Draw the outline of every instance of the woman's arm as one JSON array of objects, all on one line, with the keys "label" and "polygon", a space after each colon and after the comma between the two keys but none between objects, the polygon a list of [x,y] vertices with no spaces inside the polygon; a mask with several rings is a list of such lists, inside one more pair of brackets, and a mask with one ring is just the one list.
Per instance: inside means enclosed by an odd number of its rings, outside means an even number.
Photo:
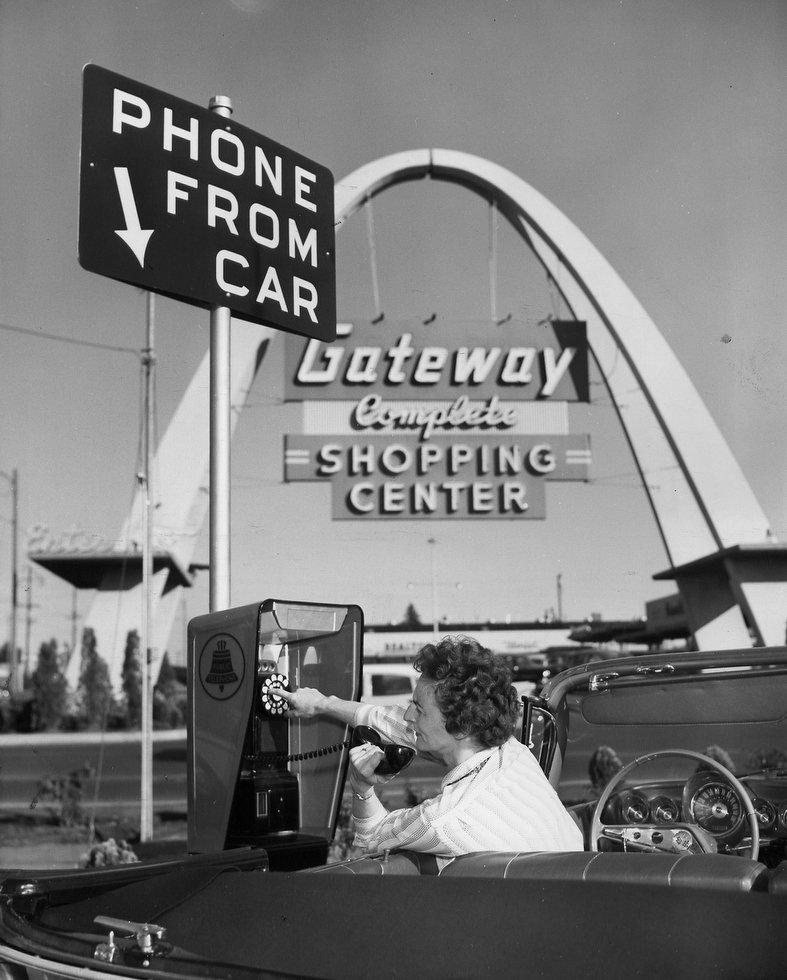
[{"label": "woman's arm", "polygon": [[292,693],[282,689],[276,689],[276,695],[282,697],[287,703],[291,714],[297,717],[306,718],[314,717],[319,715],[331,718],[350,726],[357,725],[356,716],[358,709],[362,706],[357,702],[347,701],[332,695],[325,695],[317,689],[302,687]]},{"label": "woman's arm", "polygon": [[357,702],[344,700],[332,695],[327,696],[315,688],[302,687],[294,692],[278,689],[274,692],[286,701],[289,707],[289,712],[296,717],[307,718],[319,716],[329,717],[352,727],[361,724],[368,725],[376,729],[389,741],[414,747],[415,743],[415,734],[404,720],[405,707],[399,706],[374,706]]}]

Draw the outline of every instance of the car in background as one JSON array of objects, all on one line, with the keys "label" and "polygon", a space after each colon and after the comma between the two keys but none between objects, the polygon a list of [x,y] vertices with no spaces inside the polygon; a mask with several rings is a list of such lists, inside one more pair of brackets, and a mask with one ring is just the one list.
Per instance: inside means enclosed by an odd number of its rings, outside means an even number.
[{"label": "car in background", "polygon": [[368,704],[385,705],[409,705],[419,675],[410,663],[368,662],[363,664],[361,701]]},{"label": "car in background", "polygon": [[603,660],[614,659],[628,655],[626,651],[590,646],[574,646],[549,647],[538,651],[518,651],[498,654],[499,658],[505,662],[511,670],[513,683],[520,695],[538,695],[548,680],[563,671],[578,665]]},{"label": "car in background", "polygon": [[520,696],[525,696],[539,693],[545,681],[549,676],[544,655],[540,652],[529,652],[497,653],[496,657],[510,668],[512,681]]},{"label": "car in background", "polygon": [[[363,665],[361,702],[383,705],[408,705],[419,676],[411,663],[391,663],[381,662],[367,662]],[[513,683],[520,697],[538,693],[550,674],[547,668],[522,662],[517,654],[499,656],[511,669]]]}]

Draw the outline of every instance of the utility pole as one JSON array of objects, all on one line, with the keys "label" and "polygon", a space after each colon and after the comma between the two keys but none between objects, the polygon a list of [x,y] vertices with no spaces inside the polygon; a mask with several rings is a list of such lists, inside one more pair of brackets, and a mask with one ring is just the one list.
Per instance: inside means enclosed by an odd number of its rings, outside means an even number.
[{"label": "utility pole", "polygon": [[27,570],[26,598],[25,643],[25,647],[23,677],[31,673],[30,666],[31,658],[30,643],[32,620],[32,609],[38,607],[32,602],[33,580],[33,573],[32,566],[28,565]]},{"label": "utility pole", "polygon": [[18,576],[17,568],[18,536],[18,491],[19,487],[18,472],[15,467],[10,474],[0,473],[11,485],[12,501],[12,555],[11,594],[10,636],[9,647],[10,693],[18,695],[22,693],[23,687],[22,679],[20,675],[17,645]]}]

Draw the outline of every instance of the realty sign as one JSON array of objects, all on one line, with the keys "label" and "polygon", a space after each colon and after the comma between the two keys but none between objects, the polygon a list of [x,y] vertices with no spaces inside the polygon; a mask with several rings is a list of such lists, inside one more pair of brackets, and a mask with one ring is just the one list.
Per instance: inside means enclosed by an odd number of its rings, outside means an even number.
[{"label": "realty sign", "polygon": [[207,308],[227,307],[239,317],[328,343],[336,337],[334,182],[330,170],[212,110],[182,100],[89,63],[84,69],[79,232],[79,262],[85,269]]}]

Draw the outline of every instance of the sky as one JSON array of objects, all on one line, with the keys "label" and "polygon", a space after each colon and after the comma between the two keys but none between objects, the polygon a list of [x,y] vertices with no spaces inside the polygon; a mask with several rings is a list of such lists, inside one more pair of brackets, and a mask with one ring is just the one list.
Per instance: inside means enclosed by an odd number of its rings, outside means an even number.
[{"label": "sky", "polygon": [[[745,473],[779,540],[787,538],[783,396],[787,372],[785,207],[787,6],[780,0],[424,0],[0,0],[0,482],[0,623],[9,623],[12,538],[10,473],[19,477],[19,644],[34,653],[45,639],[69,644],[75,622],[80,629],[91,598],[25,560],[26,538],[33,525],[115,539],[128,511],[140,462],[140,350],[145,344],[146,296],[141,290],[83,270],[76,259],[83,65],[91,62],[201,106],[218,93],[232,99],[235,120],[328,167],[338,180],[369,161],[403,150],[436,147],[472,153],[509,169],[547,197],[588,237],[627,283],[682,362]],[[558,575],[564,619],[642,617],[647,601],[670,593],[672,583],[652,581],[668,562],[612,406],[595,377],[593,402],[572,415],[572,431],[591,433],[594,458],[589,484],[548,484],[546,521],[333,522],[327,486],[283,483],[283,434],[299,432],[298,408],[283,404],[283,343],[272,343],[237,428],[232,451],[232,605],[273,597],[358,603],[370,624],[400,620],[410,602],[428,622],[435,579],[440,616],[456,620],[534,619],[557,607]],[[374,200],[375,254],[380,304],[390,320],[436,313],[449,319],[483,321],[490,316],[488,215],[481,199],[454,185],[421,183],[391,189]],[[156,427],[162,434],[209,343],[209,314],[182,301],[156,299]],[[497,309],[538,319],[555,311],[555,299],[522,241],[503,227],[498,241]],[[377,314],[367,227],[358,214],[337,235],[337,310],[340,320]],[[182,597],[182,622],[208,610],[205,574]],[[207,529],[198,557],[208,560]]]}]

